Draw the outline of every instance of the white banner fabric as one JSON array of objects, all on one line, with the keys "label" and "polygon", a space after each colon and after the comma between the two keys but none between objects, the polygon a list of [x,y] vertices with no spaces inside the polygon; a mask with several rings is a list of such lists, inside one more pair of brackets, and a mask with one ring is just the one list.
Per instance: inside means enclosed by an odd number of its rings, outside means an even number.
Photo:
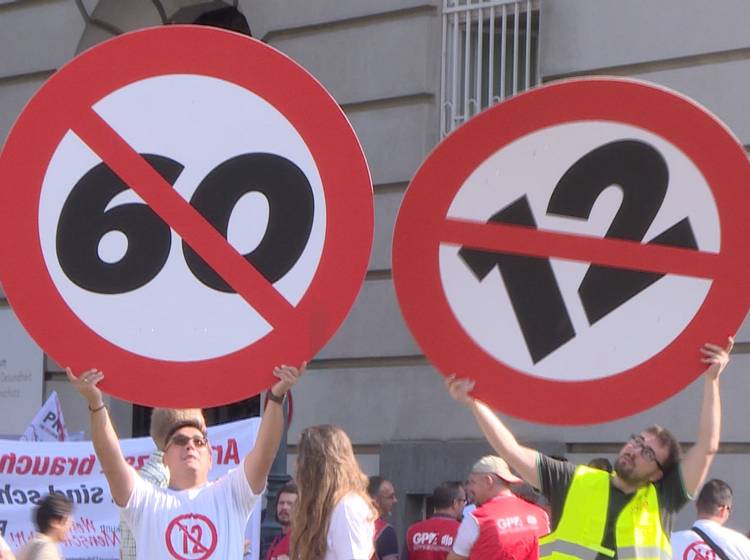
[{"label": "white banner fabric", "polygon": [[[61,546],[64,557],[69,560],[119,560],[119,511],[112,500],[107,483],[90,441],[80,442],[39,442],[0,440],[0,531],[11,548],[17,552],[33,535],[35,530],[32,519],[34,507],[44,495],[53,492],[64,492],[74,504],[74,523],[67,540]],[[207,428],[212,451],[213,465],[209,478],[213,480],[241,465],[243,458],[254,446],[260,421],[259,417]],[[127,462],[138,468],[146,462],[155,448],[150,437],[119,440]],[[246,537],[250,542],[250,553],[245,555],[244,559],[259,560],[261,499],[259,500],[249,520]]]}]

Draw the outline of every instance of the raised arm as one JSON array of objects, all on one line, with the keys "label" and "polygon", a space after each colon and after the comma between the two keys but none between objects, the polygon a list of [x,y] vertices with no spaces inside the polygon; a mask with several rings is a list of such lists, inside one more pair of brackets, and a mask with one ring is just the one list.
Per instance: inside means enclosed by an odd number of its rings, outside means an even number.
[{"label": "raised arm", "polygon": [[731,352],[734,342],[733,338],[729,336],[726,348],[713,344],[705,344],[701,350],[703,356],[702,361],[709,365],[703,375],[704,381],[704,390],[701,408],[697,438],[695,443],[686,454],[681,464],[682,473],[686,491],[691,495],[695,495],[704,482],[713,459],[719,448],[721,421],[721,405],[719,385],[719,381],[721,374],[729,362]]},{"label": "raised arm", "polygon": [[454,376],[449,376],[445,383],[450,395],[457,401],[466,405],[471,411],[477,423],[490,444],[498,454],[502,458],[527,482],[536,488],[540,488],[540,483],[537,468],[538,451],[521,445],[515,437],[487,405],[472,397],[469,393],[474,387],[474,382],[467,379],[458,379]]},{"label": "raised arm", "polygon": [[[278,450],[284,426],[283,409],[282,404],[269,398],[262,417],[255,446],[247,455],[244,460],[244,469],[249,484],[253,492],[257,494],[263,491],[272,464]],[[294,385],[305,370],[307,364],[303,364],[299,369],[286,365],[274,368],[274,375],[279,379],[270,390],[272,396],[283,398],[287,391]]]},{"label": "raised arm", "polygon": [[87,402],[91,419],[91,432],[94,449],[109,485],[111,494],[116,504],[123,507],[127,504],[133,489],[136,475],[135,471],[125,460],[120,447],[118,438],[109,417],[108,411],[104,404],[101,390],[96,386],[104,377],[103,373],[94,369],[83,372],[80,376],[76,377],[70,368],[66,368],[67,377],[77,390]]}]

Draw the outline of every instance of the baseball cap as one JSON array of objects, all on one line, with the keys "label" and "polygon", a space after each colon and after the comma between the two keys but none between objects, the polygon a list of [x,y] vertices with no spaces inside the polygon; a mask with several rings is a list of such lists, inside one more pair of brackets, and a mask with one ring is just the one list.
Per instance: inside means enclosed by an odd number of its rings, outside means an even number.
[{"label": "baseball cap", "polygon": [[473,466],[471,471],[472,473],[487,474],[494,474],[509,484],[513,484],[523,482],[520,478],[512,474],[506,462],[500,457],[491,455],[487,455],[478,460]]}]

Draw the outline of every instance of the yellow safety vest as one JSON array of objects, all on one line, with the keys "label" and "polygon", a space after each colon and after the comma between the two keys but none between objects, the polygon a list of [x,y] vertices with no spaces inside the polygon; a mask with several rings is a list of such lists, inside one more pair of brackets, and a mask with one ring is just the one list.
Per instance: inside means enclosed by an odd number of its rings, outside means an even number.
[{"label": "yellow safety vest", "polygon": [[[613,559],[615,551],[603,546],[608,507],[611,475],[603,471],[579,465],[576,470],[564,503],[562,515],[555,530],[540,540],[540,557],[544,560],[594,560],[599,553]],[[617,560],[671,560],[672,551],[668,536],[662,528],[655,485],[649,484],[637,491],[618,516],[615,531]]]}]

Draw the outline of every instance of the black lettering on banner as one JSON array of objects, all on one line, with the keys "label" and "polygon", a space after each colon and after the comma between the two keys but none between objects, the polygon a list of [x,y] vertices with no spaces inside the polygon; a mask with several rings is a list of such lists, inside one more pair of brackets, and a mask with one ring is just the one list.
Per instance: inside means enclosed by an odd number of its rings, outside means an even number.
[{"label": "black lettering on banner", "polygon": [[[75,185],[64,204],[57,227],[56,249],[61,268],[71,281],[85,290],[105,294],[120,294],[140,288],[152,280],[163,268],[170,252],[171,240],[170,228],[147,204],[129,203],[106,209],[114,197],[130,188],[104,163],[100,163],[84,175]],[[244,256],[271,284],[283,277],[298,261],[309,239],[314,215],[314,203],[311,185],[303,172],[291,161],[275,154],[256,153],[237,156],[220,164],[202,180],[190,202],[226,239],[231,215],[241,197],[251,192],[257,192],[267,197],[269,216],[265,233],[257,248]],[[183,241],[184,258],[195,277],[207,286],[219,291],[233,293],[233,289],[190,247]],[[120,231],[127,239],[127,250],[119,261],[111,263],[101,260],[98,249],[101,239],[111,231]],[[184,168],[181,164],[163,156],[144,154],[143,158],[172,186]]]},{"label": "black lettering on banner", "polygon": [[[669,180],[667,164],[660,153],[650,145],[637,140],[624,140],[606,144],[584,155],[564,174],[554,189],[547,210],[547,214],[584,219],[588,219],[596,200],[607,187],[614,185],[620,186],[623,194],[621,205],[608,230],[605,237],[641,242],[663,204]],[[625,303],[664,276],[663,274],[590,265],[578,289],[580,298],[590,324],[593,324]],[[697,249],[697,245],[689,220],[685,218],[647,243]]]},{"label": "black lettering on banner", "polygon": [[[309,238],[313,223],[314,203],[312,189],[306,176],[293,162],[277,155],[266,153],[254,153],[241,155],[223,162],[207,175],[196,190],[190,202],[226,239],[232,211],[241,197],[252,192],[258,192],[267,198],[269,209],[268,226],[260,244],[251,252],[243,256],[272,284],[288,273],[300,257]],[[207,286],[223,292],[233,292],[232,288],[194,251],[183,240],[183,247],[186,261],[193,274]]]},{"label": "black lettering on banner", "polygon": [[[507,254],[464,248],[459,249],[459,255],[481,282],[496,265],[500,272],[533,362],[537,362],[576,336],[549,259]],[[524,196],[492,216],[488,222],[492,222],[537,227],[528,199]]]},{"label": "black lettering on banner", "polygon": [[[554,189],[547,210],[547,214],[588,220],[597,199],[606,188],[617,184],[623,191],[622,203],[605,236],[641,242],[663,204],[669,180],[667,164],[660,153],[650,145],[636,140],[624,140],[606,144],[584,155],[567,170]],[[458,253],[480,282],[497,266],[501,274],[533,363],[538,362],[574,337],[575,332],[549,260],[545,258],[505,254],[462,247]],[[593,324],[619,307],[660,279],[664,274],[590,265],[578,290],[589,324]],[[698,248],[689,219],[685,218],[654,238],[647,243],[694,249]],[[502,209],[490,218],[491,222],[537,227],[528,199],[524,196]]]}]

